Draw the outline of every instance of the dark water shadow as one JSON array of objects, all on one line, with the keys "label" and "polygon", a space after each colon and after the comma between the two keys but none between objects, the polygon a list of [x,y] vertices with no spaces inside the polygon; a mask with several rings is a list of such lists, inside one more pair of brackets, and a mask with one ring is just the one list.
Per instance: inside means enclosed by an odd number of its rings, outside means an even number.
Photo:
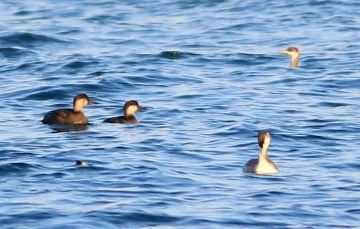
[{"label": "dark water shadow", "polygon": [[50,123],[49,128],[53,130],[53,133],[73,132],[74,131],[86,131],[88,129],[87,124],[51,124]]}]

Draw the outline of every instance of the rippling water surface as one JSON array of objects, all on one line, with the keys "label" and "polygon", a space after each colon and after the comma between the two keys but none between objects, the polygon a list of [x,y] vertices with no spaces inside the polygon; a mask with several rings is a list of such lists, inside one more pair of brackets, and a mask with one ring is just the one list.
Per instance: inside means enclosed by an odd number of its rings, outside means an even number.
[{"label": "rippling water surface", "polygon": [[[112,0],[52,1],[48,0],[30,1],[5,0],[0,2],[0,105],[1,109],[0,136],[0,223],[2,228],[357,228],[360,221],[359,106],[360,21],[358,1],[301,1],[294,3],[287,1],[187,1],[118,1]],[[40,122],[45,112],[54,109],[71,107],[73,97],[78,93],[86,93],[100,104],[86,107],[85,112],[92,124],[80,129],[44,125]],[[281,171],[277,176],[246,175],[241,168],[249,159],[257,156],[258,150],[256,135],[259,130],[268,130],[272,136],[270,155]],[[124,101],[134,99],[149,109],[136,113],[140,124],[135,126],[101,123],[105,118],[121,114]],[[300,69],[289,69],[289,56],[280,55],[279,51],[289,46],[298,46],[301,52]],[[90,166],[75,166],[75,160],[86,160]]]}]

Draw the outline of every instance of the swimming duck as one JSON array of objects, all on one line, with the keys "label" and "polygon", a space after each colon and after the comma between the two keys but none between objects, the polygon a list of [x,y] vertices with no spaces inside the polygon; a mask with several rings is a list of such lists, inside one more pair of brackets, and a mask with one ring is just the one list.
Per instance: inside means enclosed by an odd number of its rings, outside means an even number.
[{"label": "swimming duck", "polygon": [[297,68],[299,65],[299,54],[300,56],[299,49],[296,47],[289,47],[286,49],[281,51],[282,54],[286,54],[291,56],[291,63],[290,67],[293,68]]},{"label": "swimming duck", "polygon": [[85,94],[79,94],[74,97],[73,104],[73,109],[59,109],[51,111],[45,114],[43,120],[41,121],[45,124],[87,124],[89,123],[87,118],[83,112],[83,107],[87,105],[96,104],[96,102],[92,100]]},{"label": "swimming duck", "polygon": [[264,174],[272,174],[277,173],[280,171],[279,170],[273,161],[269,158],[267,154],[268,152],[268,146],[269,148],[271,138],[269,133],[267,132],[259,132],[258,137],[258,143],[260,147],[260,150],[258,158],[249,160],[244,166],[243,168],[243,172],[247,173]]},{"label": "swimming duck", "polygon": [[125,103],[123,107],[124,116],[113,117],[105,119],[104,122],[111,123],[132,124],[137,124],[139,123],[134,114],[141,109],[141,108],[139,104],[136,100],[130,100]]}]

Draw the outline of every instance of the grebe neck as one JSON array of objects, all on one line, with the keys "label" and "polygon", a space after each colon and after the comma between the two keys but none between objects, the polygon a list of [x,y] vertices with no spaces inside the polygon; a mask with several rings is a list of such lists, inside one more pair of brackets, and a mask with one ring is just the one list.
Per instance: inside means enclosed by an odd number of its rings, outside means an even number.
[{"label": "grebe neck", "polygon": [[268,146],[264,146],[263,148],[260,148],[259,155],[259,160],[268,158],[267,154],[268,150]]},{"label": "grebe neck", "polygon": [[299,65],[299,54],[297,55],[295,55],[291,57],[291,68],[297,68]]}]

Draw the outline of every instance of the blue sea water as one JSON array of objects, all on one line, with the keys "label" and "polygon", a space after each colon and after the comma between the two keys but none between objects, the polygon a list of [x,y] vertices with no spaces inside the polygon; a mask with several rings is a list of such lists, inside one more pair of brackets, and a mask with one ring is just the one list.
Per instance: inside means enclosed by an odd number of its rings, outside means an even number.
[{"label": "blue sea water", "polygon": [[[53,1],[47,0],[29,1],[5,0],[0,2],[0,105],[1,109],[0,136],[0,228],[7,228],[320,228],[360,228],[360,188],[359,123],[360,3],[354,0],[292,1],[209,0],[155,1],[107,0]],[[49,110],[71,107],[73,97],[79,93],[86,93],[100,104],[84,108],[91,124],[81,129],[52,127],[41,123],[42,116]],[[272,138],[269,155],[281,171],[273,176],[248,175],[242,172],[242,165],[258,154],[257,133],[261,130],[270,131]],[[148,110],[136,113],[139,125],[121,125],[102,123],[105,118],[120,115],[124,101],[135,99]],[[289,57],[278,52],[290,46],[297,46],[301,53],[300,68],[290,69]],[[90,166],[75,166],[75,160],[86,160]]]}]

